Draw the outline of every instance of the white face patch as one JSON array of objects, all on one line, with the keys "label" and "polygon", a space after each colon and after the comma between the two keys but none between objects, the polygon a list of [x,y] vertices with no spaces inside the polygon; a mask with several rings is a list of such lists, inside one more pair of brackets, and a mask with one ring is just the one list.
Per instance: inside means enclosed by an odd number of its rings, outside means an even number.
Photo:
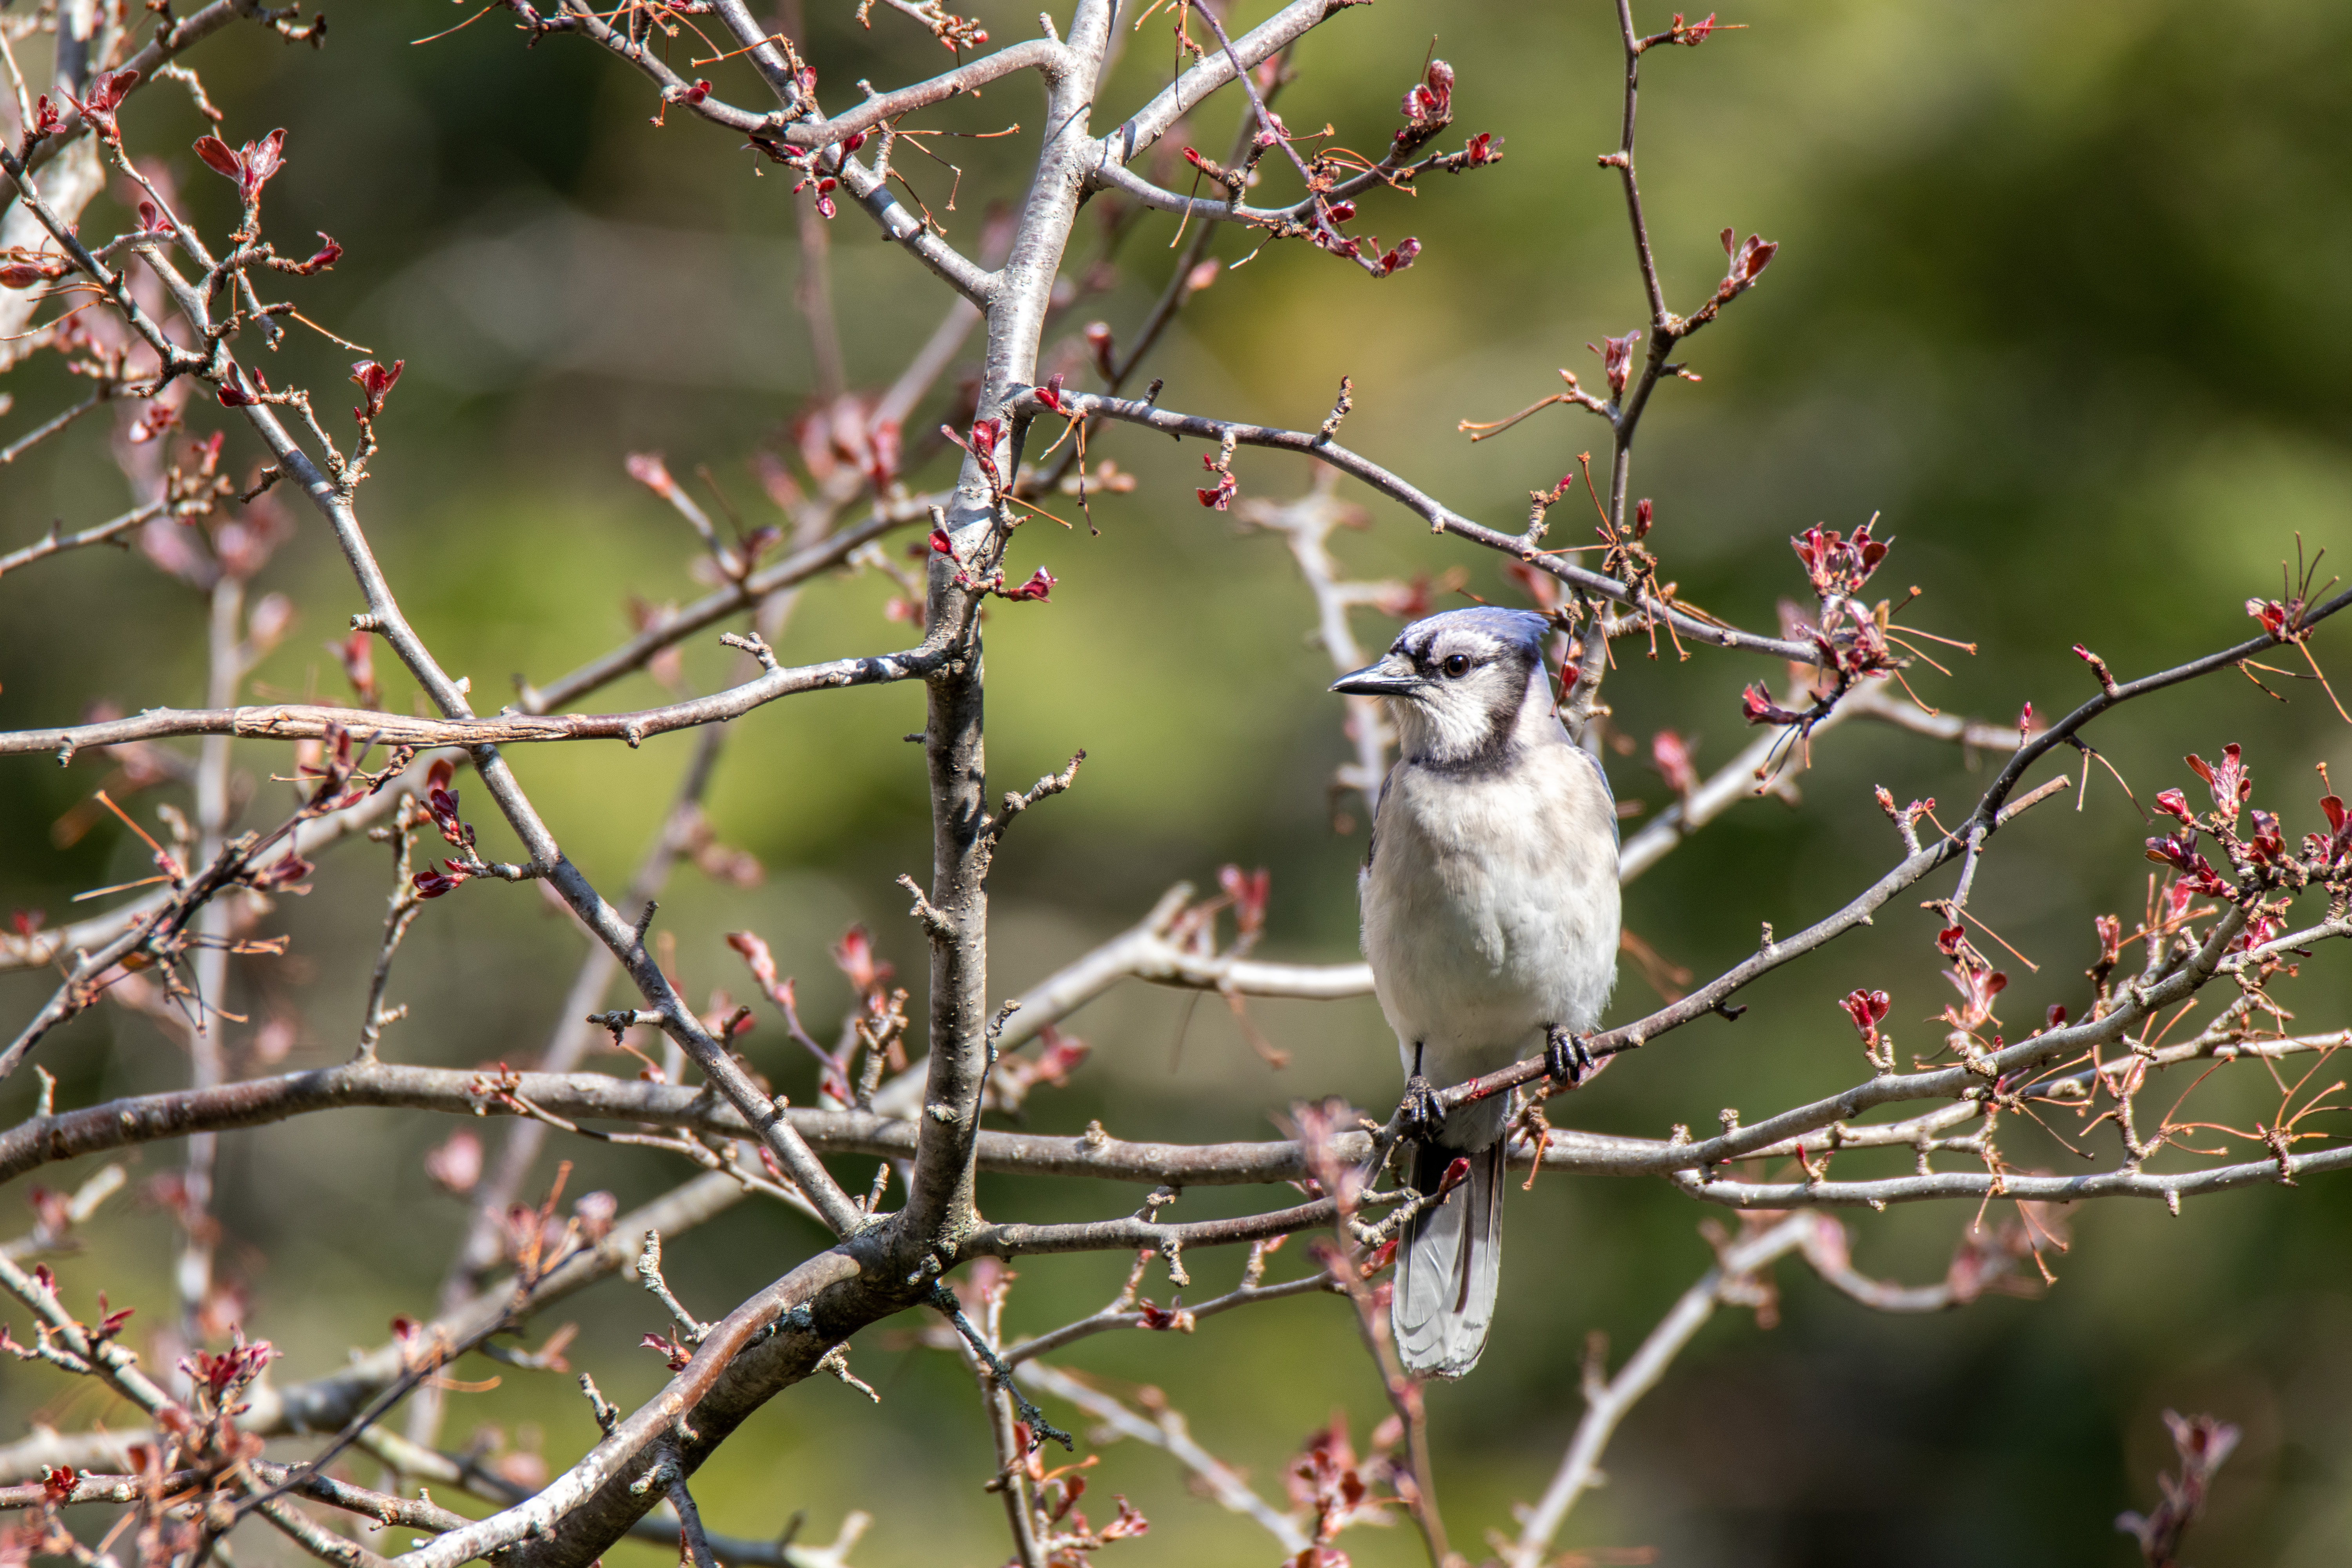
[{"label": "white face patch", "polygon": [[1446,626],[1426,630],[1412,628],[1391,647],[1391,658],[1410,662],[1423,684],[1413,697],[1391,700],[1390,705],[1408,760],[1440,765],[1463,765],[1507,752],[1532,686],[1541,681],[1540,656],[1530,661],[1528,650],[1471,626]]}]

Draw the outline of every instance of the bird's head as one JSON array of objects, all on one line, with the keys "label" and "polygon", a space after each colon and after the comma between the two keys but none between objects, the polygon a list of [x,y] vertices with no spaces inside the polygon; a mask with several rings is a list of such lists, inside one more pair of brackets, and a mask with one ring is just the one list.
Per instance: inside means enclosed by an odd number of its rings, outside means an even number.
[{"label": "bird's head", "polygon": [[1336,681],[1330,689],[1339,693],[1385,698],[1408,760],[1444,766],[1461,766],[1507,753],[1530,724],[1556,728],[1541,643],[1550,623],[1533,612],[1482,606],[1440,613],[1406,626],[1382,658]]}]

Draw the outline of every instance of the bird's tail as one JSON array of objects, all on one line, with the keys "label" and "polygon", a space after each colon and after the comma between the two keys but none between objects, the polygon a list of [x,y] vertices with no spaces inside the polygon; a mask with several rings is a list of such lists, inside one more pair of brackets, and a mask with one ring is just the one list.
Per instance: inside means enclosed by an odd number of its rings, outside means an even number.
[{"label": "bird's tail", "polygon": [[1413,1185],[1422,1192],[1433,1191],[1454,1159],[1465,1157],[1471,1162],[1468,1176],[1442,1204],[1412,1216],[1399,1249],[1391,1305],[1391,1328],[1403,1366],[1417,1375],[1454,1380],[1469,1373],[1481,1355],[1490,1329],[1499,1282],[1499,1214],[1504,1181],[1504,1139],[1468,1152],[1439,1144],[1423,1144],[1416,1149]]}]

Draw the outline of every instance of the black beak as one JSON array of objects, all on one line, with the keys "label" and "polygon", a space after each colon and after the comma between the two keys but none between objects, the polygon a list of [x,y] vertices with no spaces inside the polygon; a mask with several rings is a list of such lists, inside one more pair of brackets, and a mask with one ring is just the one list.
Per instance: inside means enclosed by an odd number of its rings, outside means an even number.
[{"label": "black beak", "polygon": [[1409,660],[1392,653],[1376,663],[1342,677],[1328,688],[1334,693],[1375,697],[1409,698],[1417,694],[1426,684],[1425,679],[1416,671]]}]

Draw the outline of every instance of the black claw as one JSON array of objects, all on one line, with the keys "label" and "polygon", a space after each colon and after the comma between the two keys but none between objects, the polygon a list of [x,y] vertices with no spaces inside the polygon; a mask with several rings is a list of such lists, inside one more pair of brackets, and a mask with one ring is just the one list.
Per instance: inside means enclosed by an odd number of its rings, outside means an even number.
[{"label": "black claw", "polygon": [[1426,1077],[1415,1073],[1408,1079],[1401,1108],[1404,1136],[1412,1142],[1425,1143],[1433,1140],[1441,1131],[1444,1124],[1444,1110],[1433,1086]]},{"label": "black claw", "polygon": [[1545,1058],[1548,1073],[1554,1081],[1564,1081],[1571,1088],[1578,1086],[1594,1066],[1594,1060],[1586,1042],[1560,1026],[1549,1026],[1547,1030]]}]

